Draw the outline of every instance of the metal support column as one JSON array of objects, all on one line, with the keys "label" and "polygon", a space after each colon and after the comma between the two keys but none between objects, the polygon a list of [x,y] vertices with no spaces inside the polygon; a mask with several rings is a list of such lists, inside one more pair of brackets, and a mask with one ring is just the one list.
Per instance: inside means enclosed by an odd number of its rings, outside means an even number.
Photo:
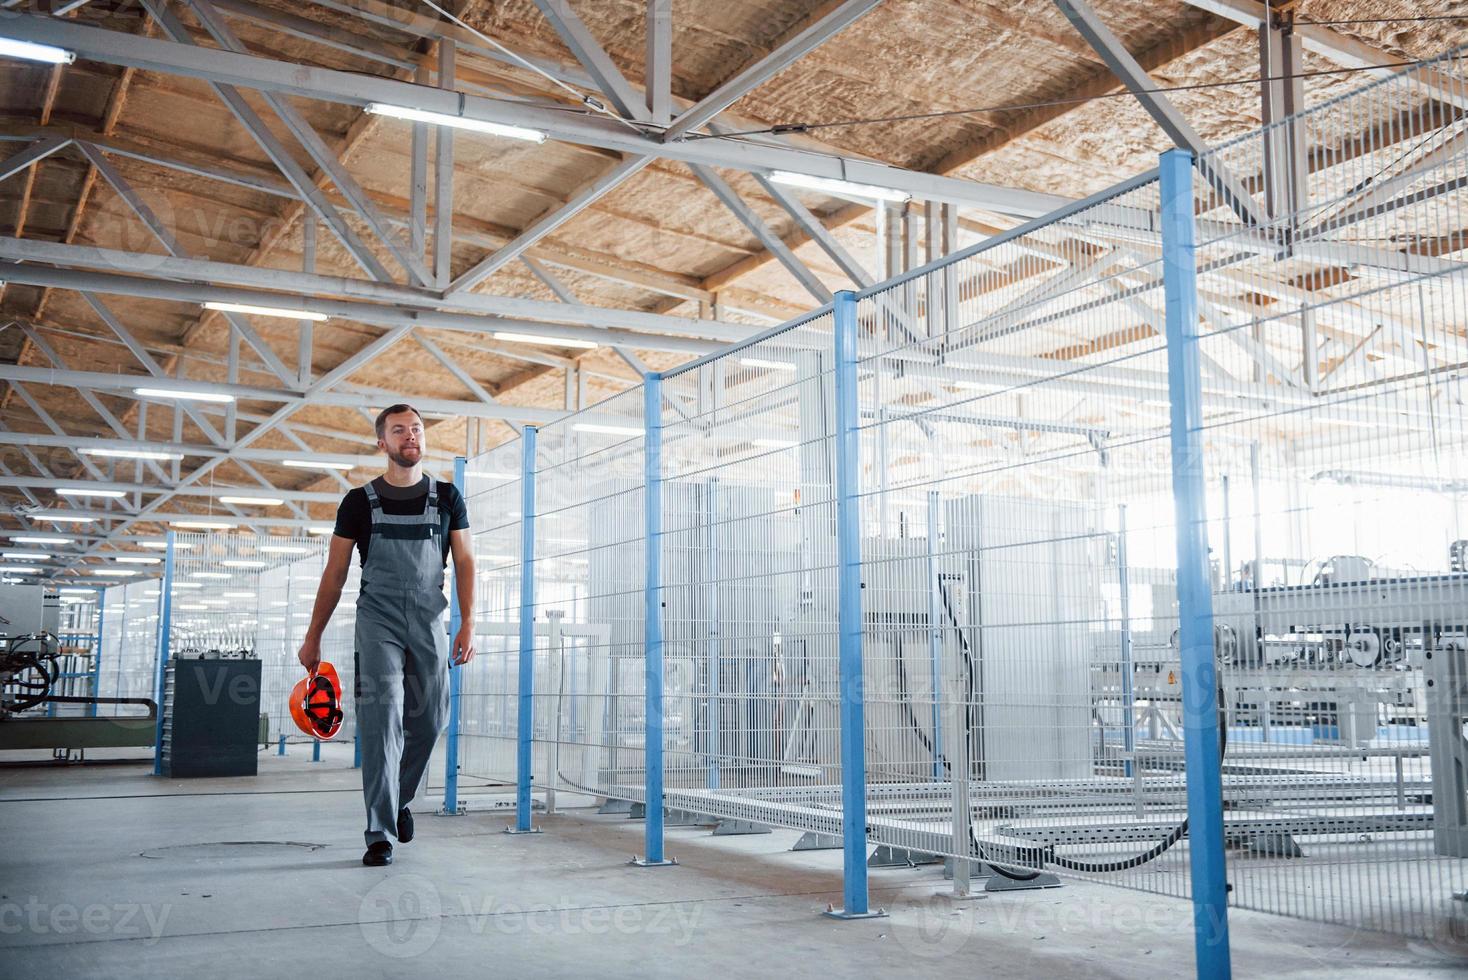
[{"label": "metal support column", "polygon": [[155,696],[157,707],[154,754],[154,775],[163,775],[162,755],[164,726],[167,715],[165,696],[166,675],[169,652],[171,625],[172,592],[175,564],[175,532],[170,530],[166,533],[164,563],[159,596],[159,614],[156,641],[156,659]]},{"label": "metal support column", "polygon": [[521,493],[521,592],[520,597],[517,732],[517,760],[516,823],[506,833],[539,833],[531,824],[532,741],[533,733],[534,631],[534,569],[535,479],[537,427],[526,425],[522,434]]},{"label": "metal support column", "polygon": [[1177,578],[1191,881],[1194,913],[1196,971],[1200,980],[1231,977],[1227,913],[1227,895],[1212,608],[1208,556],[1199,361],[1192,153],[1174,149],[1160,155],[1161,209],[1171,427],[1172,468],[1178,564]]},{"label": "metal support column", "polygon": [[[458,801],[459,738],[461,719],[461,692],[463,668],[455,669],[452,661],[454,640],[461,626],[463,613],[459,604],[457,574],[451,588],[448,630],[450,655],[449,688],[449,718],[445,736],[445,781],[444,800],[441,813],[445,815],[459,815],[464,812]],[[462,496],[465,492],[466,460],[465,456],[455,456],[453,484]]]},{"label": "metal support column", "polygon": [[842,909],[828,908],[826,915],[843,920],[887,915],[884,910],[869,911],[867,878],[862,617],[859,410],[857,380],[857,301],[855,293],[843,290],[834,297],[836,465],[838,575],[838,658],[844,866]]},{"label": "metal support column", "polygon": [[645,801],[645,856],[631,863],[641,867],[669,866],[677,863],[664,857],[663,770],[663,646],[661,546],[662,492],[661,465],[662,415],[661,374],[650,372],[644,379],[644,427],[646,576],[644,587],[645,663],[644,717]]}]

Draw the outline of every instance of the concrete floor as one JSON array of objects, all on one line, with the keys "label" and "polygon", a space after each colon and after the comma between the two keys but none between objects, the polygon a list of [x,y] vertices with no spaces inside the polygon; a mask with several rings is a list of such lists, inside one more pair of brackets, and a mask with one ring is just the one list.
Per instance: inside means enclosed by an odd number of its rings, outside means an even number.
[{"label": "concrete floor", "polygon": [[[272,977],[301,969],[344,980],[414,976],[742,976],[1001,975],[1007,980],[1192,973],[1191,907],[1185,902],[1087,883],[1067,883],[1062,889],[996,895],[955,907],[938,898],[947,890],[938,867],[871,872],[873,904],[891,909],[890,918],[838,923],[818,913],[841,896],[840,851],[790,853],[795,833],[713,838],[705,829],[669,828],[667,851],[681,862],[676,868],[638,869],[625,862],[641,848],[642,823],[582,810],[541,819],[542,836],[506,836],[496,797],[477,789],[467,817],[418,816],[418,839],[399,848],[394,866],[371,870],[360,865],[362,815],[357,774],[333,754],[320,764],[298,747],[287,758],[264,753],[256,779],[156,780],[142,763],[65,767],[0,765],[0,977]],[[1468,949],[1234,910],[1230,915],[1236,977],[1390,977],[1468,976]]]}]

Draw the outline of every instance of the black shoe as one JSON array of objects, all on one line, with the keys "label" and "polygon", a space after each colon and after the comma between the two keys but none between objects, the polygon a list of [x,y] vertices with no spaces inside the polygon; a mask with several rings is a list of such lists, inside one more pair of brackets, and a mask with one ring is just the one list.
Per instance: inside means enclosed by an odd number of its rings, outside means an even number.
[{"label": "black shoe", "polygon": [[369,866],[383,866],[391,864],[393,859],[393,851],[392,844],[387,841],[377,841],[369,845],[362,859],[363,864]]},{"label": "black shoe", "polygon": [[410,811],[406,806],[398,811],[396,828],[398,843],[403,844],[410,842],[414,836],[414,820]]}]

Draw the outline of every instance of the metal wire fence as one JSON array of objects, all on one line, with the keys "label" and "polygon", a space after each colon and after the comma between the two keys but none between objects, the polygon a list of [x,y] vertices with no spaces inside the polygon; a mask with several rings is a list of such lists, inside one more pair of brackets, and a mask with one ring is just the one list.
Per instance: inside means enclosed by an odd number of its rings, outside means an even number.
[{"label": "metal wire fence", "polygon": [[[848,888],[868,844],[949,860],[960,893],[978,876],[1005,887],[1040,887],[1056,873],[1210,902],[1434,938],[1464,923],[1468,819],[1468,537],[1463,526],[1463,284],[1465,127],[1456,108],[1468,105],[1450,57],[1333,101],[1196,160],[1191,189],[1169,166],[890,281],[717,355],[701,359],[470,462],[469,488],[481,561],[480,642],[495,638],[461,742],[497,741],[489,771],[508,777],[513,751],[525,807],[530,788],[637,801],[718,818],[846,836]],[[530,703],[535,723],[515,730],[515,706]]]},{"label": "metal wire fence", "polygon": [[[1220,388],[1256,396],[1209,408],[1203,418],[1214,574],[1215,643],[1229,734],[1224,785],[1232,899],[1239,906],[1432,938],[1455,919],[1453,894],[1468,888],[1468,689],[1468,540],[1463,515],[1465,415],[1460,389],[1465,359],[1464,225],[1468,223],[1468,129],[1453,106],[1468,105],[1468,91],[1451,56],[1336,100],[1202,156],[1198,165],[1200,347]],[[1256,221],[1244,221],[1219,201],[1218,184],[1230,174],[1260,188]],[[1301,129],[1322,149],[1302,174],[1280,151]]]}]

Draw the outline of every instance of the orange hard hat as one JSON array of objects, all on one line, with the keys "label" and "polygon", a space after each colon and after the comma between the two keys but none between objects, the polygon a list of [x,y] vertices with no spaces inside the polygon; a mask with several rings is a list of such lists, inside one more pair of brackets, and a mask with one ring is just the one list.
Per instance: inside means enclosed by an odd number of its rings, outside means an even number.
[{"label": "orange hard hat", "polygon": [[343,719],[341,682],[333,665],[322,660],[317,668],[293,687],[290,697],[290,713],[296,724],[303,732],[320,740],[329,740],[340,730]]}]

